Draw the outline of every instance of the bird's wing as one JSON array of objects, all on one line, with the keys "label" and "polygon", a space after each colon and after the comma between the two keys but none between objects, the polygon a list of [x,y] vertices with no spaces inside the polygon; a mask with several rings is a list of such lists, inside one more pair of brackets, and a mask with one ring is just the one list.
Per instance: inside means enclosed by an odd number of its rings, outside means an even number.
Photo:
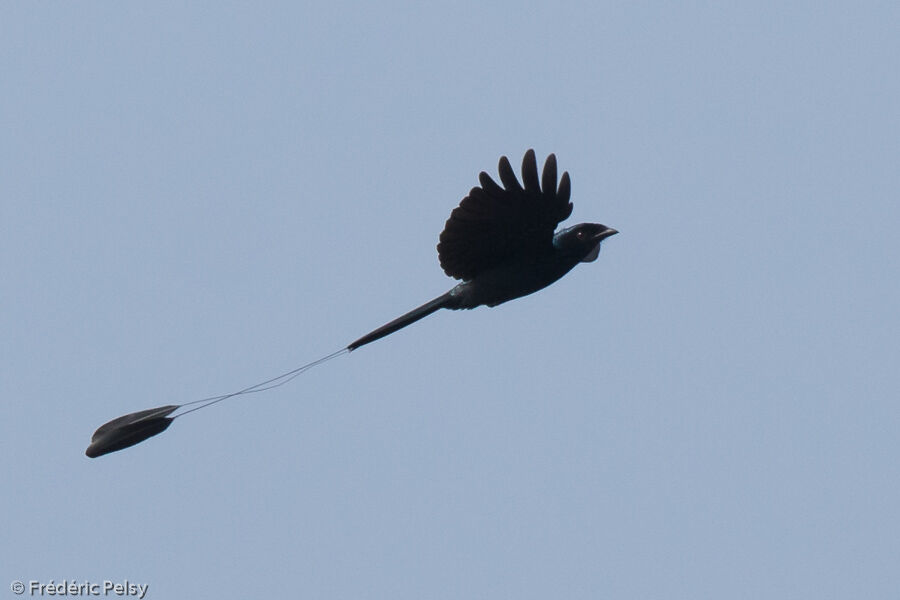
[{"label": "bird's wing", "polygon": [[528,150],[523,159],[522,167],[523,185],[520,184],[507,158],[501,156],[498,169],[503,188],[484,172],[479,174],[480,186],[474,187],[452,212],[441,234],[437,248],[441,266],[448,276],[468,281],[486,269],[503,264],[518,255],[550,247],[556,226],[570,215],[573,208],[570,198],[570,182],[568,173],[563,173],[557,188],[557,168],[555,155],[549,155],[545,163],[542,175],[539,179],[534,150]]}]

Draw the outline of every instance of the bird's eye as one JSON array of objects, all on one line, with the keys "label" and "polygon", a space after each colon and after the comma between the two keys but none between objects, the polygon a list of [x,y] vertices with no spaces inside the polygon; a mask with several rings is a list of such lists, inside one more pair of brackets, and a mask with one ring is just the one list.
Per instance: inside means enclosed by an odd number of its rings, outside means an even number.
[{"label": "bird's eye", "polygon": [[584,231],[577,231],[576,233],[576,237],[579,239],[583,239],[584,237]]}]

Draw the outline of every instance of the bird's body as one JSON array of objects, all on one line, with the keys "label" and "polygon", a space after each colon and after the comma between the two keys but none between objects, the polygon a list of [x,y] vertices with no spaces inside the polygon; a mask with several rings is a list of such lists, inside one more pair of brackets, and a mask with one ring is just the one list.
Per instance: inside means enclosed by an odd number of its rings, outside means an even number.
[{"label": "bird's body", "polygon": [[562,260],[551,253],[525,257],[512,263],[500,265],[485,270],[472,279],[456,285],[449,293],[459,302],[446,308],[469,309],[484,305],[493,307],[508,301],[530,294],[546,287],[568,273],[580,261],[576,259]]},{"label": "bird's body", "polygon": [[522,171],[524,186],[520,185],[506,157],[500,159],[499,170],[502,188],[483,171],[479,176],[481,186],[473,188],[452,213],[444,228],[437,248],[441,264],[447,274],[463,281],[446,293],[358,339],[347,347],[351,351],[396,331],[440,309],[469,309],[481,306],[492,307],[540,290],[561,278],[580,262],[590,262],[596,259],[602,240],[618,232],[614,229],[598,224],[584,223],[554,233],[557,224],[571,214],[569,173],[564,173],[557,188],[555,156],[551,154],[546,161],[542,176],[539,181],[534,151],[529,150],[523,159]]}]

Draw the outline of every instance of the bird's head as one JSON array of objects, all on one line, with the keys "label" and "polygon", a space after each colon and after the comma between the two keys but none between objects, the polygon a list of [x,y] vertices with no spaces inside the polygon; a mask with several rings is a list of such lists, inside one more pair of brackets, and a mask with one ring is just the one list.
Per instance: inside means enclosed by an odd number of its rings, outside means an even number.
[{"label": "bird's head", "polygon": [[615,229],[601,224],[583,223],[559,231],[554,235],[553,244],[559,251],[577,257],[580,262],[591,262],[597,259],[602,240],[618,233]]}]

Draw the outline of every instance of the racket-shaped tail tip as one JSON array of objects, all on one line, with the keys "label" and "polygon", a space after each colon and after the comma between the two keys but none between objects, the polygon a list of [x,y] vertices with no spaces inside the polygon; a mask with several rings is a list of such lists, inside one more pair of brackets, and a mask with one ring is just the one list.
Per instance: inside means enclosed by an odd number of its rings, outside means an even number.
[{"label": "racket-shaped tail tip", "polygon": [[179,405],[169,405],[141,411],[134,412],[112,420],[99,427],[94,433],[91,439],[91,443],[85,452],[86,456],[93,458],[130,447],[164,431],[170,426],[174,418],[167,416],[178,409]]}]

